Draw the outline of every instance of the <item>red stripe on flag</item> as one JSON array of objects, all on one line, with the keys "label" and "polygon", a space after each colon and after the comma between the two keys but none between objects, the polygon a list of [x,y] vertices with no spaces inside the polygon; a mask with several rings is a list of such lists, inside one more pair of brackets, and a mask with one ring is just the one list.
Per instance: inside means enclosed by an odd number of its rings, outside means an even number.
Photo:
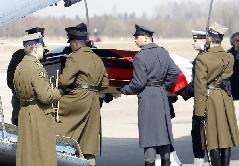
[{"label": "red stripe on flag", "polygon": [[182,72],[181,70],[177,78],[174,82],[174,85],[170,88],[169,92],[170,90],[170,93],[175,93],[184,88],[188,85],[188,82],[185,76]]}]

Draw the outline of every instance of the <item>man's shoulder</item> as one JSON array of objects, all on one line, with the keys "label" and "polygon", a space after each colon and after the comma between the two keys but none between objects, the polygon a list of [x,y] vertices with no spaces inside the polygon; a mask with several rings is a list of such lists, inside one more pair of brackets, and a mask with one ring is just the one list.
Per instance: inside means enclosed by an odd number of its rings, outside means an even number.
[{"label": "man's shoulder", "polygon": [[196,57],[196,59],[202,60],[203,59],[207,59],[208,57],[208,55],[213,54],[207,51],[202,51],[201,53],[200,51]]}]

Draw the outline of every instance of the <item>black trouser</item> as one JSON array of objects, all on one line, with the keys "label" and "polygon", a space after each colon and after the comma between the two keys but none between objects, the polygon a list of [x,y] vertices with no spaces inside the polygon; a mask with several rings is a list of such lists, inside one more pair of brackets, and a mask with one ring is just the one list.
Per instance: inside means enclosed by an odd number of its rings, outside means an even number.
[{"label": "black trouser", "polygon": [[193,115],[192,120],[192,128],[191,132],[192,140],[193,149],[194,157],[197,158],[204,158],[205,154],[205,152],[202,148],[202,143],[200,131],[200,125],[201,121],[198,116]]},{"label": "black trouser", "polygon": [[228,166],[230,165],[231,149],[229,148],[224,148],[220,149],[214,149],[210,150],[210,152],[211,162],[212,166]]},{"label": "black trouser", "polygon": [[159,154],[160,154],[161,158],[161,166],[170,166],[170,144],[168,145],[158,146],[154,147],[150,147],[144,148],[144,155],[145,161],[145,165],[154,166],[155,164],[156,153]]}]

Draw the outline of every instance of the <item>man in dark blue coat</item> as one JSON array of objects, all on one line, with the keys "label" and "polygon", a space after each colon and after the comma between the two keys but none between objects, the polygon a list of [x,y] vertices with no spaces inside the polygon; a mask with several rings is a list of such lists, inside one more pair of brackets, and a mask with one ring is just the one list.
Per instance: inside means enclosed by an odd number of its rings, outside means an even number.
[{"label": "man in dark blue coat", "polygon": [[232,75],[230,79],[231,83],[231,85],[233,100],[239,100],[239,32],[237,32],[233,34],[230,39],[230,42],[232,46],[231,49],[228,50],[228,52],[232,54],[234,58],[233,74]]},{"label": "man in dark blue coat", "polygon": [[173,142],[172,128],[171,121],[170,111],[167,94],[167,89],[170,88],[174,81],[177,77],[179,73],[179,69],[170,57],[168,52],[165,49],[158,46],[153,42],[153,31],[148,28],[139,25],[135,25],[136,31],[134,35],[136,45],[141,49],[135,56],[133,62],[134,71],[133,74],[133,78],[129,85],[124,86],[120,91],[125,95],[129,95],[138,94],[138,116],[139,138],[139,143],[140,147],[144,148],[145,166],[155,166],[155,159],[157,151],[161,156],[161,160],[162,166],[170,166],[170,146]]}]

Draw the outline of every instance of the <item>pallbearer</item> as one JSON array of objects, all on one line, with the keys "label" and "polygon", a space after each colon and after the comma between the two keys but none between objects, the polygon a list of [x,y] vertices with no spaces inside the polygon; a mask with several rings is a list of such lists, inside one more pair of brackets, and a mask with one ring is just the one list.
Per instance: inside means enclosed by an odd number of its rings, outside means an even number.
[{"label": "pallbearer", "polygon": [[52,110],[51,103],[56,102],[60,99],[61,95],[58,89],[51,89],[46,71],[41,64],[39,60],[43,57],[43,38],[40,32],[32,34],[27,35],[23,43],[25,54],[26,54],[23,59],[18,65],[15,71],[14,78],[14,85],[16,92],[16,94],[20,101],[20,109],[18,123],[18,138],[16,160],[16,166],[57,166],[56,151],[56,140],[55,133],[53,127],[53,115],[54,111]]},{"label": "pallbearer", "polygon": [[86,45],[88,41],[89,37],[86,24],[82,23],[78,25],[79,26],[66,28],[67,33],[68,37],[68,43],[70,43],[70,47],[73,51],[66,60],[65,67],[62,73],[59,77],[59,84],[65,91],[65,95],[61,98],[60,103],[59,117],[61,122],[56,124],[57,128],[57,134],[58,134],[70,137],[78,141],[85,158],[89,160],[91,166],[95,166],[95,158],[98,153],[99,142],[100,122],[100,114],[99,91],[109,86],[108,76],[104,65],[101,59]]},{"label": "pallbearer", "polygon": [[139,25],[135,25],[136,31],[134,35],[136,45],[141,49],[138,54],[135,55],[133,62],[134,71],[133,74],[133,78],[130,83],[121,89],[122,94],[130,95],[137,94],[139,102],[138,118],[139,132],[139,143],[140,147],[144,149],[145,166],[155,166],[155,160],[156,154],[158,151],[161,156],[161,160],[162,166],[170,166],[170,144],[173,144],[173,140],[171,120],[170,111],[167,94],[167,89],[169,89],[177,77],[179,73],[179,68],[175,65],[173,61],[170,57],[168,52],[163,48],[156,45],[153,41],[153,31],[148,28]]},{"label": "pallbearer", "polygon": [[[194,159],[194,166],[203,166],[204,164],[204,159],[205,153],[202,147],[200,131],[200,122],[201,124],[200,117],[199,117],[195,115],[195,111],[193,111],[192,122],[192,128],[191,132],[193,149]],[[198,31],[192,30],[192,34],[193,40],[192,45],[194,50],[197,51],[198,51],[198,53],[197,57],[201,55],[202,55],[206,41],[206,32],[202,31]],[[187,87],[180,91],[179,94],[184,98],[182,99],[187,100],[194,96],[194,85],[195,67],[195,58],[193,62],[192,75],[192,80]]]}]

